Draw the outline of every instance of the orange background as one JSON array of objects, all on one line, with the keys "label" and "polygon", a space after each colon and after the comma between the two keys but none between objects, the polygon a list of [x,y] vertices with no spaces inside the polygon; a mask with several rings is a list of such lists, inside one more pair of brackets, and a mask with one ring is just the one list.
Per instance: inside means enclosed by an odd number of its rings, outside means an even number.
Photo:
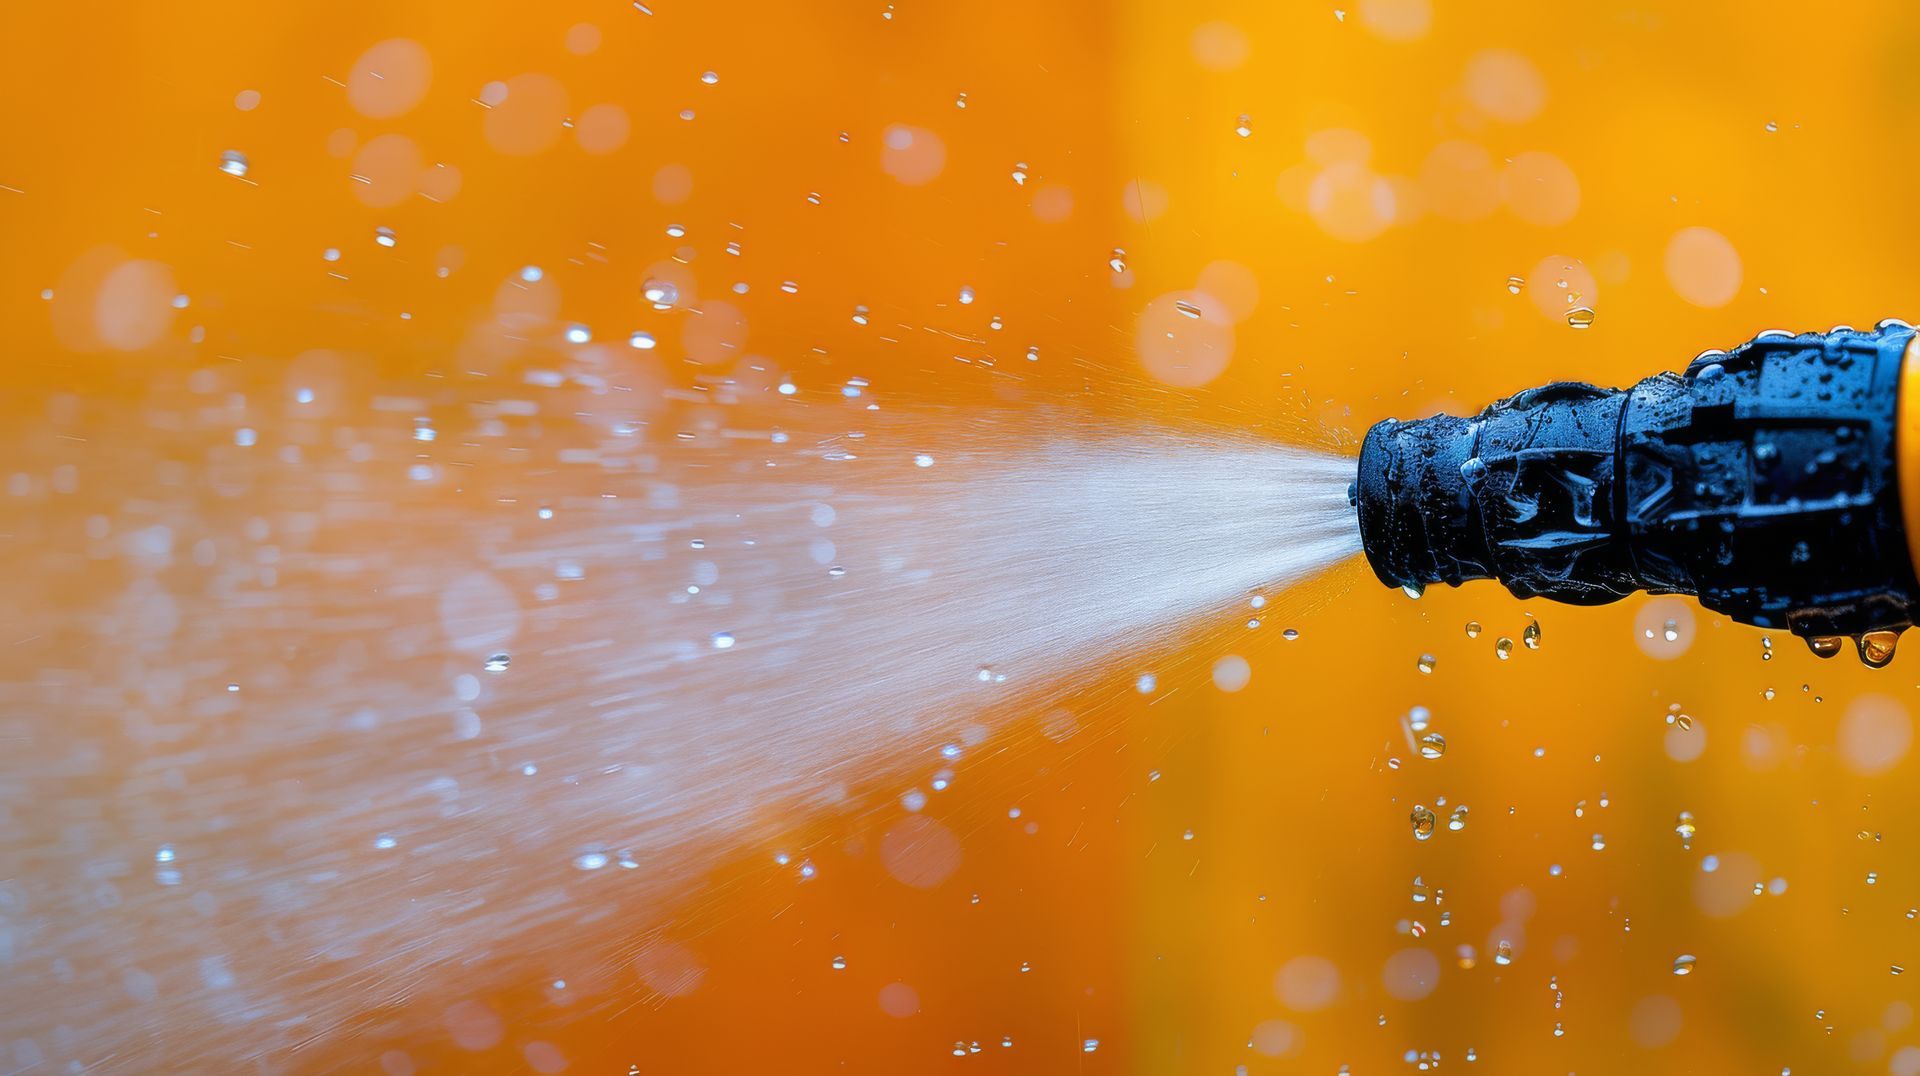
[{"label": "orange background", "polygon": [[[29,739],[76,697],[51,670],[86,667],[86,611],[122,584],[63,562],[87,513],[137,513],[152,492],[128,462],[163,453],[216,467],[231,433],[150,427],[138,417],[209,375],[265,431],[294,358],[318,348],[351,357],[334,423],[375,422],[364,401],[381,392],[467,399],[483,376],[558,350],[565,322],[617,341],[645,320],[641,282],[665,274],[732,305],[744,327],[715,344],[663,319],[658,388],[690,391],[743,345],[812,384],[883,380],[894,408],[1074,409],[1127,425],[1194,424],[1355,437],[1377,418],[1462,409],[1555,378],[1622,384],[1770,327],[1804,329],[1913,313],[1918,13],[1897,2],[1764,10],[1738,3],[1535,5],[1378,0],[1319,5],[1098,3],[590,4],[11,5],[0,19],[0,335],[7,357],[0,403],[0,539],[10,728]],[[1514,601],[1490,583],[1409,600],[1352,563],[1280,604],[1299,641],[1229,623],[1170,627],[1158,699],[1112,690],[1077,704],[1078,733],[1063,738],[1048,698],[982,750],[929,811],[965,837],[962,871],[924,893],[897,884],[865,853],[899,783],[876,774],[873,811],[790,819],[792,844],[816,849],[822,878],[798,888],[756,849],[719,848],[703,891],[676,908],[707,971],[694,992],[666,999],[622,979],[593,1004],[564,1008],[490,964],[411,986],[424,999],[476,998],[511,1015],[500,1046],[458,1051],[435,1022],[337,1034],[273,1056],[286,1069],[376,1071],[389,1050],[425,1071],[515,1071],[538,1039],[579,1072],[1157,1072],[1414,1071],[1408,1051],[1498,1071],[1920,1071],[1913,1009],[1920,881],[1912,851],[1911,656],[1876,674],[1761,635],[1671,598],[1582,611]],[[356,59],[391,37],[417,41],[432,70],[417,104],[375,117],[350,99]],[[1198,287],[1209,304],[1186,354],[1137,329],[1153,300]],[[482,87],[532,72],[564,91],[548,106],[490,121]],[[49,777],[14,772],[6,831],[19,848],[54,824],[27,808]],[[549,268],[552,306],[502,309],[502,283],[526,263]],[[1415,842],[1408,811],[1441,798],[1472,807],[1467,827]],[[621,107],[631,129],[585,148],[575,119],[596,103]],[[1400,720],[1428,706],[1448,752],[1419,759]],[[1253,663],[1249,687],[1219,692],[1205,670],[1230,651]],[[875,999],[894,980],[914,985],[921,1011],[896,1020]],[[1430,993],[1403,983],[1408,949],[1438,958]],[[659,909],[625,909],[597,937],[648,930]],[[1545,627],[1542,647],[1495,657],[1531,616]],[[71,458],[88,462],[77,494],[56,477]],[[1683,809],[1700,827],[1688,849],[1673,830]],[[247,155],[246,177],[218,169],[225,150]],[[1569,304],[1596,311],[1591,330],[1568,326]],[[909,149],[886,148],[894,125],[918,129]],[[1040,832],[1001,824],[1016,801]],[[1225,367],[1190,387],[1189,359]],[[1416,875],[1446,901],[1412,902]]]}]

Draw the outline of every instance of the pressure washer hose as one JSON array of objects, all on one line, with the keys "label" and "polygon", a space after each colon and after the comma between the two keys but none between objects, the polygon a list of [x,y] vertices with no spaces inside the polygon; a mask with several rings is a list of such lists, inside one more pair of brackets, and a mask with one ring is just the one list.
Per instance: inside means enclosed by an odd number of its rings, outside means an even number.
[{"label": "pressure washer hose", "polygon": [[1681,374],[1660,373],[1622,391],[1562,381],[1495,402],[1470,419],[1444,415],[1408,422],[1384,420],[1367,432],[1351,494],[1369,563],[1383,583],[1416,591],[1432,583],[1496,578],[1516,595],[1579,604],[1610,603],[1636,591],[1696,595],[1703,606],[1754,626],[1791,631],[1822,657],[1837,654],[1850,636],[1863,662],[1878,668],[1892,661],[1898,636],[1920,613],[1914,537],[1920,531],[1920,338],[1906,322],[1888,320],[1865,332],[1843,326],[1824,333],[1765,332],[1734,350],[1701,353]]}]

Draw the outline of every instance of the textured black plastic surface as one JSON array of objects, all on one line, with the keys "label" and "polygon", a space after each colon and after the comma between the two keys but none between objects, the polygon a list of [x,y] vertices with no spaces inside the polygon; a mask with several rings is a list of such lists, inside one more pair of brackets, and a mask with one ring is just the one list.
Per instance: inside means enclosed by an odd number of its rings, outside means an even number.
[{"label": "textured black plastic surface", "polygon": [[1681,374],[1662,373],[1623,391],[1570,383],[1543,386],[1495,403],[1471,419],[1442,415],[1414,422],[1382,421],[1365,437],[1354,494],[1366,553],[1381,581],[1404,588],[1495,577],[1516,595],[1582,604],[1609,603],[1635,591],[1697,594],[1702,605],[1740,621],[1813,638],[1901,630],[1914,623],[1920,597],[1901,519],[1895,461],[1898,384],[1904,351],[1914,331],[1903,323],[1884,323],[1872,332],[1766,333],[1729,353],[1704,353]]}]

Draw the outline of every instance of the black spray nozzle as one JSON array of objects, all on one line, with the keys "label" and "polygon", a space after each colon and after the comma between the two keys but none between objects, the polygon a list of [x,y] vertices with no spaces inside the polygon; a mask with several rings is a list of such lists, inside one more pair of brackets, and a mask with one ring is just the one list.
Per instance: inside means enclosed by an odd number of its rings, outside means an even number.
[{"label": "black spray nozzle", "polygon": [[1432,583],[1496,578],[1516,595],[1587,605],[1615,601],[1637,590],[1697,595],[1702,605],[1749,624],[1790,630],[1828,657],[1851,635],[1869,665],[1890,661],[1897,635],[1920,615],[1920,593],[1901,515],[1896,464],[1899,378],[1912,327],[1889,321],[1870,333],[1841,328],[1822,334],[1766,333],[1731,352],[1704,353],[1681,374],[1661,373],[1623,391],[1561,382],[1518,393],[1469,418],[1441,415],[1411,422],[1381,421],[1366,436],[1352,493],[1369,562],[1384,583],[1417,591]]}]

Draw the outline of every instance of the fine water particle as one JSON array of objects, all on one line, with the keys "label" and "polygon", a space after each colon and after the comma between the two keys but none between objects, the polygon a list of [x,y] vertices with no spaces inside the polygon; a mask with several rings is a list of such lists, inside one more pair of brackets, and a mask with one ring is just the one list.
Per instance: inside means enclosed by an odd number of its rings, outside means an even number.
[{"label": "fine water particle", "polygon": [[1419,740],[1419,750],[1422,757],[1426,759],[1437,759],[1443,756],[1446,750],[1446,740],[1439,732],[1429,732]]},{"label": "fine water particle", "polygon": [[492,654],[484,663],[484,670],[491,673],[501,673],[507,671],[510,664],[510,655],[504,652]]},{"label": "fine water particle", "polygon": [[1416,805],[1413,809],[1410,816],[1413,834],[1418,841],[1426,841],[1433,835],[1436,824],[1436,816],[1431,809],[1423,805]]},{"label": "fine water particle", "polygon": [[1157,679],[1153,673],[1142,673],[1135,682],[1135,690],[1142,695],[1152,693],[1157,685]]},{"label": "fine water particle", "polygon": [[1683,954],[1675,958],[1672,968],[1672,973],[1676,976],[1686,976],[1691,974],[1695,966],[1696,956],[1689,954]]},{"label": "fine water particle", "polygon": [[642,297],[658,310],[670,310],[679,299],[678,288],[672,282],[658,279],[650,279],[643,284]]},{"label": "fine water particle", "polygon": [[219,167],[221,171],[231,176],[240,177],[246,176],[249,170],[249,161],[245,154],[237,150],[228,150],[222,153]]},{"label": "fine water particle", "polygon": [[1678,815],[1675,827],[1676,834],[1684,841],[1691,841],[1697,832],[1697,828],[1694,815],[1689,811],[1682,810]]}]

